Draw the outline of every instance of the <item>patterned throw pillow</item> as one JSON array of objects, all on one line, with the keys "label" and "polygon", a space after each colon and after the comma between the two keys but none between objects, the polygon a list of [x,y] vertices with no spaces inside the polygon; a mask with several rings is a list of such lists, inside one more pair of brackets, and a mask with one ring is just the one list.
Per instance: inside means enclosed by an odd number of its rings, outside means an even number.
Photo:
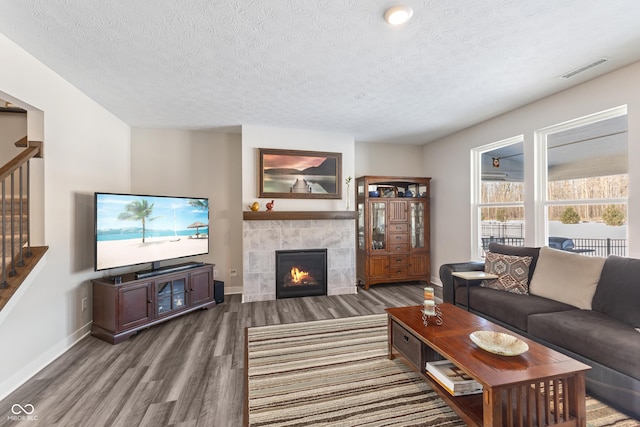
[{"label": "patterned throw pillow", "polygon": [[480,286],[520,294],[529,294],[528,281],[529,267],[532,261],[532,257],[528,256],[518,256],[506,255],[489,252],[487,252],[485,259],[485,272],[494,274],[499,276],[497,279],[483,280]]}]

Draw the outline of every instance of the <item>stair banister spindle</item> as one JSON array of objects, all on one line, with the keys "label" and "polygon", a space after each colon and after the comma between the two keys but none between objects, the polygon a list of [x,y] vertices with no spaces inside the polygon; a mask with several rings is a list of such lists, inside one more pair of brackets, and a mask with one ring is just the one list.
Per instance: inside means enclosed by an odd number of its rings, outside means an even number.
[{"label": "stair banister spindle", "polygon": [[32,257],[31,246],[30,223],[31,218],[30,213],[30,204],[31,200],[30,193],[30,160],[27,160],[26,164],[27,170],[26,177],[27,181],[27,185],[26,189],[27,193],[27,231],[26,229],[27,235],[27,249],[25,255],[27,257]]},{"label": "stair banister spindle", "polygon": [[17,272],[15,268],[15,207],[15,192],[14,179],[15,171],[10,174],[10,191],[11,195],[10,218],[10,252],[11,256],[10,261],[10,270],[7,274],[11,277],[15,276]]},{"label": "stair banister spindle", "polygon": [[[21,165],[19,168],[19,218],[19,233],[21,244],[24,235],[23,224],[24,212],[23,205],[24,201],[24,197],[23,190],[24,192],[23,183],[23,168]],[[19,255],[16,264],[19,268],[24,266],[23,251],[23,246],[24,245],[20,244],[19,251]]]},{"label": "stair banister spindle", "polygon": [[6,213],[5,186],[6,179],[2,179],[1,190],[2,218],[1,220],[2,236],[2,281],[0,284],[0,288],[7,288],[8,286],[6,270],[6,259],[5,255],[6,249],[6,219],[5,221]]}]

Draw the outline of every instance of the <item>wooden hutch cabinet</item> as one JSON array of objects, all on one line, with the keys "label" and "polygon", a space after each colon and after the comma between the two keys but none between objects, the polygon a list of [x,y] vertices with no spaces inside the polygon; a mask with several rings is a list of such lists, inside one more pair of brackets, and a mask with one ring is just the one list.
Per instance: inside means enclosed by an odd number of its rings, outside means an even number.
[{"label": "wooden hutch cabinet", "polygon": [[363,176],[356,179],[356,199],[358,215],[356,223],[357,249],[356,254],[356,271],[358,283],[366,289],[372,284],[406,281],[420,281],[428,284],[430,280],[430,194],[429,186],[431,178],[411,177]]},{"label": "wooden hutch cabinet", "polygon": [[136,279],[134,272],[123,275],[121,283],[115,283],[109,278],[93,279],[93,321],[91,334],[113,344],[122,342],[143,329],[197,309],[215,307],[213,275],[213,264],[204,264],[180,271],[163,274],[143,279]]}]

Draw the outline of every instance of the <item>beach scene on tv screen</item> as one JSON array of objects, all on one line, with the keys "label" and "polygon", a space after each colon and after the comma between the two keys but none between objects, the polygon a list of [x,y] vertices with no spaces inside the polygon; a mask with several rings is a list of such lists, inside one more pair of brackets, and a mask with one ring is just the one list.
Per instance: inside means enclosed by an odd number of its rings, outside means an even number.
[{"label": "beach scene on tv screen", "polygon": [[105,269],[208,253],[208,199],[128,195],[110,194],[96,194],[96,270]]}]

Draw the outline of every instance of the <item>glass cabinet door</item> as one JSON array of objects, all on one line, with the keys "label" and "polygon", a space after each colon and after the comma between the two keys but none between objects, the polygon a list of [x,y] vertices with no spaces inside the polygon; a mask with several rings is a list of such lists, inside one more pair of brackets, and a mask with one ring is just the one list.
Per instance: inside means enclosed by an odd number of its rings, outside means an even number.
[{"label": "glass cabinet door", "polygon": [[386,206],[387,206],[386,202],[370,202],[370,214],[371,212],[370,224],[372,228],[371,239],[372,237],[372,250],[384,250],[386,247]]},{"label": "glass cabinet door", "polygon": [[180,278],[178,279],[157,284],[157,299],[156,297],[157,305],[157,313],[158,315],[180,309],[184,307],[186,303],[186,278]]},{"label": "glass cabinet door", "polygon": [[358,213],[358,218],[357,222],[358,226],[357,232],[358,238],[358,250],[365,250],[365,220],[364,203],[360,202],[357,207]]},{"label": "glass cabinet door", "polygon": [[422,202],[411,202],[410,217],[411,215],[411,227],[410,231],[411,241],[411,248],[414,249],[425,248],[425,204]]}]

